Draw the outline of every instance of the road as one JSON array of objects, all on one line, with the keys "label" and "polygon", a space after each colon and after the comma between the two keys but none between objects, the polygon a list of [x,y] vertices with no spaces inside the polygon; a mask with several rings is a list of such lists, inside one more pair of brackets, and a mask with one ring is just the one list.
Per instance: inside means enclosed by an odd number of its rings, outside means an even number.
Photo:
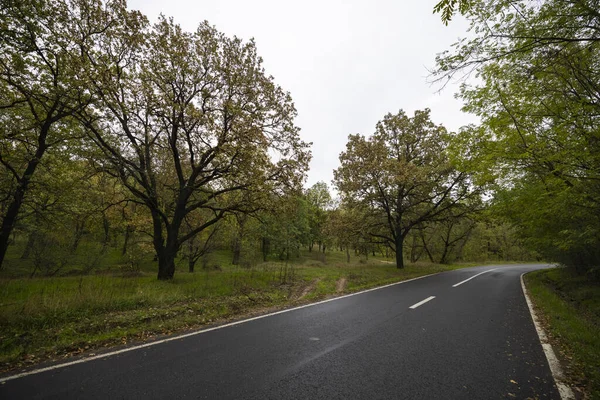
[{"label": "road", "polygon": [[483,399],[516,398],[560,399],[555,386],[521,289],[520,276],[523,272],[546,267],[542,265],[511,265],[470,268],[447,272],[262,318],[180,339],[103,358],[6,381],[0,387],[0,399],[314,399]]}]

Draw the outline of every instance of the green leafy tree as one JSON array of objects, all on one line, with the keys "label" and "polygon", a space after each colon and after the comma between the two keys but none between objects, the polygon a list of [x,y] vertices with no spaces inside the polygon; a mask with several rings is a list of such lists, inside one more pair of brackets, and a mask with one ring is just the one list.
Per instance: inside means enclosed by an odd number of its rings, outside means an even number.
[{"label": "green leafy tree", "polygon": [[360,254],[365,254],[378,240],[373,241],[372,237],[369,233],[369,227],[373,225],[370,211],[360,204],[348,205],[350,204],[341,204],[331,210],[330,211],[324,229],[326,236],[337,246],[346,253],[346,260],[350,264],[351,249]]},{"label": "green leafy tree", "polygon": [[424,252],[428,258],[432,263],[446,264],[454,260],[462,258],[462,250],[469,240],[477,222],[472,218],[475,211],[460,204],[453,212],[445,216],[440,221],[419,226],[411,234],[411,261],[416,262]]},{"label": "green leafy tree", "polygon": [[412,118],[407,116],[402,110],[397,114],[388,114],[377,124],[375,134],[368,138],[358,135],[350,135],[346,150],[340,156],[341,165],[334,173],[336,186],[347,202],[361,203],[377,215],[379,229],[372,228],[372,235],[384,241],[396,254],[396,263],[398,268],[404,268],[403,250],[404,240],[413,228],[425,222],[439,220],[451,209],[455,207],[473,194],[468,175],[455,169],[446,150],[449,138],[445,128],[430,121],[430,110],[421,111],[416,111]]},{"label": "green leafy tree", "polygon": [[35,183],[35,175],[47,153],[82,137],[82,133],[72,117],[90,103],[89,80],[84,71],[85,62],[80,50],[80,44],[104,33],[101,25],[89,30],[82,21],[93,20],[93,14],[97,8],[110,7],[112,2],[89,1],[83,2],[63,0],[37,1],[5,1],[0,8],[0,113],[0,172],[2,187],[0,191],[1,212],[0,239],[0,269],[9,243],[9,237],[17,222],[18,216],[30,186]]},{"label": "green leafy tree", "polygon": [[259,217],[263,225],[263,254],[265,261],[268,254],[273,253],[281,260],[289,260],[300,256],[300,248],[308,243],[310,235],[310,204],[298,190],[293,192],[288,192],[281,196],[273,196],[270,200],[268,208],[264,209]]},{"label": "green leafy tree", "polygon": [[[506,203],[500,207],[534,248],[550,259],[560,261],[583,272],[600,263],[600,253],[594,251],[600,243],[600,227],[596,216],[600,214],[600,145],[598,126],[600,82],[600,21],[597,2],[584,0],[551,0],[540,3],[524,1],[475,1],[464,14],[470,19],[474,38],[457,43],[455,50],[438,56],[438,77],[444,80],[462,72],[477,71],[480,80],[474,85],[464,85],[459,96],[466,102],[465,110],[478,115],[482,122],[480,126],[467,128],[461,133],[466,163],[485,180],[494,181],[496,201]],[[550,210],[556,214],[548,220]],[[508,203],[515,208],[509,212]]]},{"label": "green leafy tree", "polygon": [[[99,167],[119,178],[137,201],[149,210],[152,218],[153,245],[158,258],[158,279],[172,279],[175,271],[175,259],[182,244],[216,223],[231,212],[247,212],[255,208],[254,201],[248,201],[248,196],[278,190],[285,186],[299,186],[310,157],[307,144],[300,140],[297,127],[293,123],[296,111],[290,97],[264,71],[254,43],[227,37],[205,22],[194,32],[186,32],[171,20],[161,17],[153,27],[147,27],[142,17],[122,12],[121,28],[89,50],[88,56],[93,62],[94,92],[100,99],[93,111],[80,116],[96,145],[103,150],[103,158],[98,160]],[[209,211],[204,220],[182,234],[182,226],[187,216],[197,210]]]},{"label": "green leafy tree", "polygon": [[305,195],[310,207],[310,226],[309,251],[312,251],[312,248],[315,242],[318,243],[319,250],[325,251],[326,243],[326,236],[324,231],[324,227],[326,223],[328,214],[328,210],[331,205],[332,201],[328,186],[325,182],[321,181],[307,189]]}]

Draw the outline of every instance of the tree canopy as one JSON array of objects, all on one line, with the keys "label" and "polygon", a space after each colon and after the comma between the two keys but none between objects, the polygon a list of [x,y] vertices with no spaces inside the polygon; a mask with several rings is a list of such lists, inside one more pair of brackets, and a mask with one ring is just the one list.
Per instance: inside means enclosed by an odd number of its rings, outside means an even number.
[{"label": "tree canopy", "polygon": [[444,219],[446,213],[471,196],[473,191],[469,184],[469,176],[453,167],[446,149],[450,138],[444,126],[434,124],[430,119],[430,109],[416,111],[413,117],[409,117],[402,109],[396,114],[388,114],[377,124],[375,133],[367,138],[360,135],[350,135],[346,149],[340,156],[341,165],[334,173],[334,181],[345,201],[360,203],[377,214],[370,231],[371,235],[381,240],[396,253],[396,262],[399,269],[404,266],[403,251],[404,240],[412,229],[420,224]]},{"label": "tree canopy", "polygon": [[[250,212],[260,207],[260,200],[266,193],[300,187],[310,159],[309,145],[301,140],[294,122],[296,111],[290,96],[264,70],[254,42],[227,37],[205,21],[193,32],[186,32],[172,20],[161,16],[152,26],[140,12],[127,10],[125,1],[88,1],[54,0],[49,2],[10,2],[1,12],[0,106],[8,112],[2,114],[2,166],[9,174],[6,179],[9,188],[2,202],[8,205],[3,213],[0,249],[3,255],[19,209],[34,171],[47,149],[75,136],[81,143],[66,145],[71,157],[89,158],[95,170],[119,180],[128,193],[127,199],[146,207],[152,219],[152,239],[159,263],[159,279],[172,279],[175,269],[174,260],[182,244],[232,212]],[[187,222],[188,227],[183,234],[181,227]]]},{"label": "tree canopy", "polygon": [[600,253],[596,250],[600,241],[600,231],[597,217],[600,213],[600,137],[598,128],[600,80],[600,16],[596,2],[583,0],[549,0],[541,3],[525,1],[474,1],[464,14],[470,21],[474,38],[457,43],[454,50],[438,56],[437,76],[443,80],[461,73],[477,73],[476,84],[463,84],[460,96],[465,102],[465,110],[479,116],[482,122],[480,126],[462,130],[463,143],[469,146],[470,166],[481,176],[486,175],[495,182],[495,199],[504,215],[519,226],[523,234],[536,249],[551,259],[585,270],[600,262]]}]

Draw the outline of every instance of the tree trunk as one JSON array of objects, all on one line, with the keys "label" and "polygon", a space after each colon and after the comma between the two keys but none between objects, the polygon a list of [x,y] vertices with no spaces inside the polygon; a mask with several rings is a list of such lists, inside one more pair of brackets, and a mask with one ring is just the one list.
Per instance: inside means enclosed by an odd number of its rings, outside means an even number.
[{"label": "tree trunk", "polygon": [[233,255],[232,264],[234,265],[238,265],[240,261],[241,249],[241,239],[238,235],[234,238],[233,249]]},{"label": "tree trunk", "polygon": [[109,245],[110,239],[110,222],[108,218],[105,213],[102,213],[103,229],[104,232],[103,249],[107,247]]},{"label": "tree trunk", "polygon": [[451,233],[454,226],[454,222],[450,221],[444,236],[443,235],[442,240],[444,244],[444,248],[443,253],[440,259],[440,264],[446,264],[447,262],[447,258],[452,247],[454,242],[451,239]]},{"label": "tree trunk", "polygon": [[73,255],[75,253],[77,249],[84,232],[85,226],[85,219],[76,222],[75,233],[74,241],[73,242],[70,250]]},{"label": "tree trunk", "polygon": [[440,259],[440,264],[447,264],[448,247],[446,246],[445,245],[443,253]]},{"label": "tree trunk", "polygon": [[411,263],[415,263],[418,259],[416,253],[417,246],[416,243],[416,236],[414,233],[412,236],[412,242],[411,246],[410,257]]},{"label": "tree trunk", "polygon": [[34,231],[29,234],[25,249],[21,256],[21,259],[28,259],[35,243],[35,241],[37,233]]},{"label": "tree trunk", "polygon": [[175,267],[175,260],[177,252],[167,246],[163,248],[162,254],[158,255],[159,268],[158,275],[158,280],[169,280],[173,279],[174,275]]},{"label": "tree trunk", "polygon": [[174,237],[173,232],[169,232],[166,245],[162,249],[162,254],[158,254],[159,267],[158,280],[169,280],[173,279],[175,270],[175,261],[179,249],[176,242],[176,233]]},{"label": "tree trunk", "polygon": [[267,260],[268,255],[270,252],[270,241],[268,238],[264,237],[262,239],[262,248],[263,262],[266,262]]},{"label": "tree trunk", "polygon": [[396,258],[396,265],[398,269],[400,269],[404,268],[403,246],[404,237],[400,234],[397,234],[395,242]]},{"label": "tree trunk", "polygon": [[346,246],[346,251],[347,263],[350,263],[350,255],[349,246]]},{"label": "tree trunk", "polygon": [[0,228],[0,269],[2,269],[4,258],[6,254],[9,243],[10,235],[15,225],[19,211],[23,202],[25,194],[30,183],[31,178],[37,167],[42,156],[45,151],[45,147],[40,147],[36,153],[36,156],[31,160],[30,160],[24,173],[17,187],[5,214],[2,220],[2,224]]},{"label": "tree trunk", "polygon": [[424,250],[426,253],[431,263],[435,263],[435,262],[431,253],[427,245],[423,232],[421,230],[421,233],[420,233],[423,246]]},{"label": "tree trunk", "polygon": [[123,255],[125,255],[127,251],[128,244],[130,237],[131,234],[133,230],[130,225],[127,225],[126,227],[123,245],[121,253]]},{"label": "tree trunk", "polygon": [[162,221],[159,212],[155,210],[151,210],[153,225],[153,243],[158,263],[158,280],[169,280],[173,279],[175,268],[175,259],[177,255],[178,249],[177,239],[179,231],[181,219],[175,219],[167,231],[167,235],[166,244],[164,239]]},{"label": "tree trunk", "polygon": [[193,274],[196,261],[194,255],[194,245],[195,237],[193,237],[188,240],[188,272]]},{"label": "tree trunk", "polygon": [[241,216],[236,214],[236,220],[238,224],[239,228],[234,239],[233,248],[233,257],[232,264],[237,265],[240,263],[242,244],[244,236],[244,229],[247,218],[246,214]]}]

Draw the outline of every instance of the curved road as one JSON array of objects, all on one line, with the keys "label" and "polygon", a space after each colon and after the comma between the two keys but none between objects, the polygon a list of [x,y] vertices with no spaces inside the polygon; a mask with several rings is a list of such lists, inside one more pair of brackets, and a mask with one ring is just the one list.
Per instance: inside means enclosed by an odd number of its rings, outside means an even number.
[{"label": "curved road", "polygon": [[5,381],[0,386],[0,398],[5,399],[269,399],[488,399],[509,398],[560,399],[531,318],[520,284],[520,274],[547,266],[543,265],[510,265],[470,268],[447,272],[330,301],[95,360]]}]

